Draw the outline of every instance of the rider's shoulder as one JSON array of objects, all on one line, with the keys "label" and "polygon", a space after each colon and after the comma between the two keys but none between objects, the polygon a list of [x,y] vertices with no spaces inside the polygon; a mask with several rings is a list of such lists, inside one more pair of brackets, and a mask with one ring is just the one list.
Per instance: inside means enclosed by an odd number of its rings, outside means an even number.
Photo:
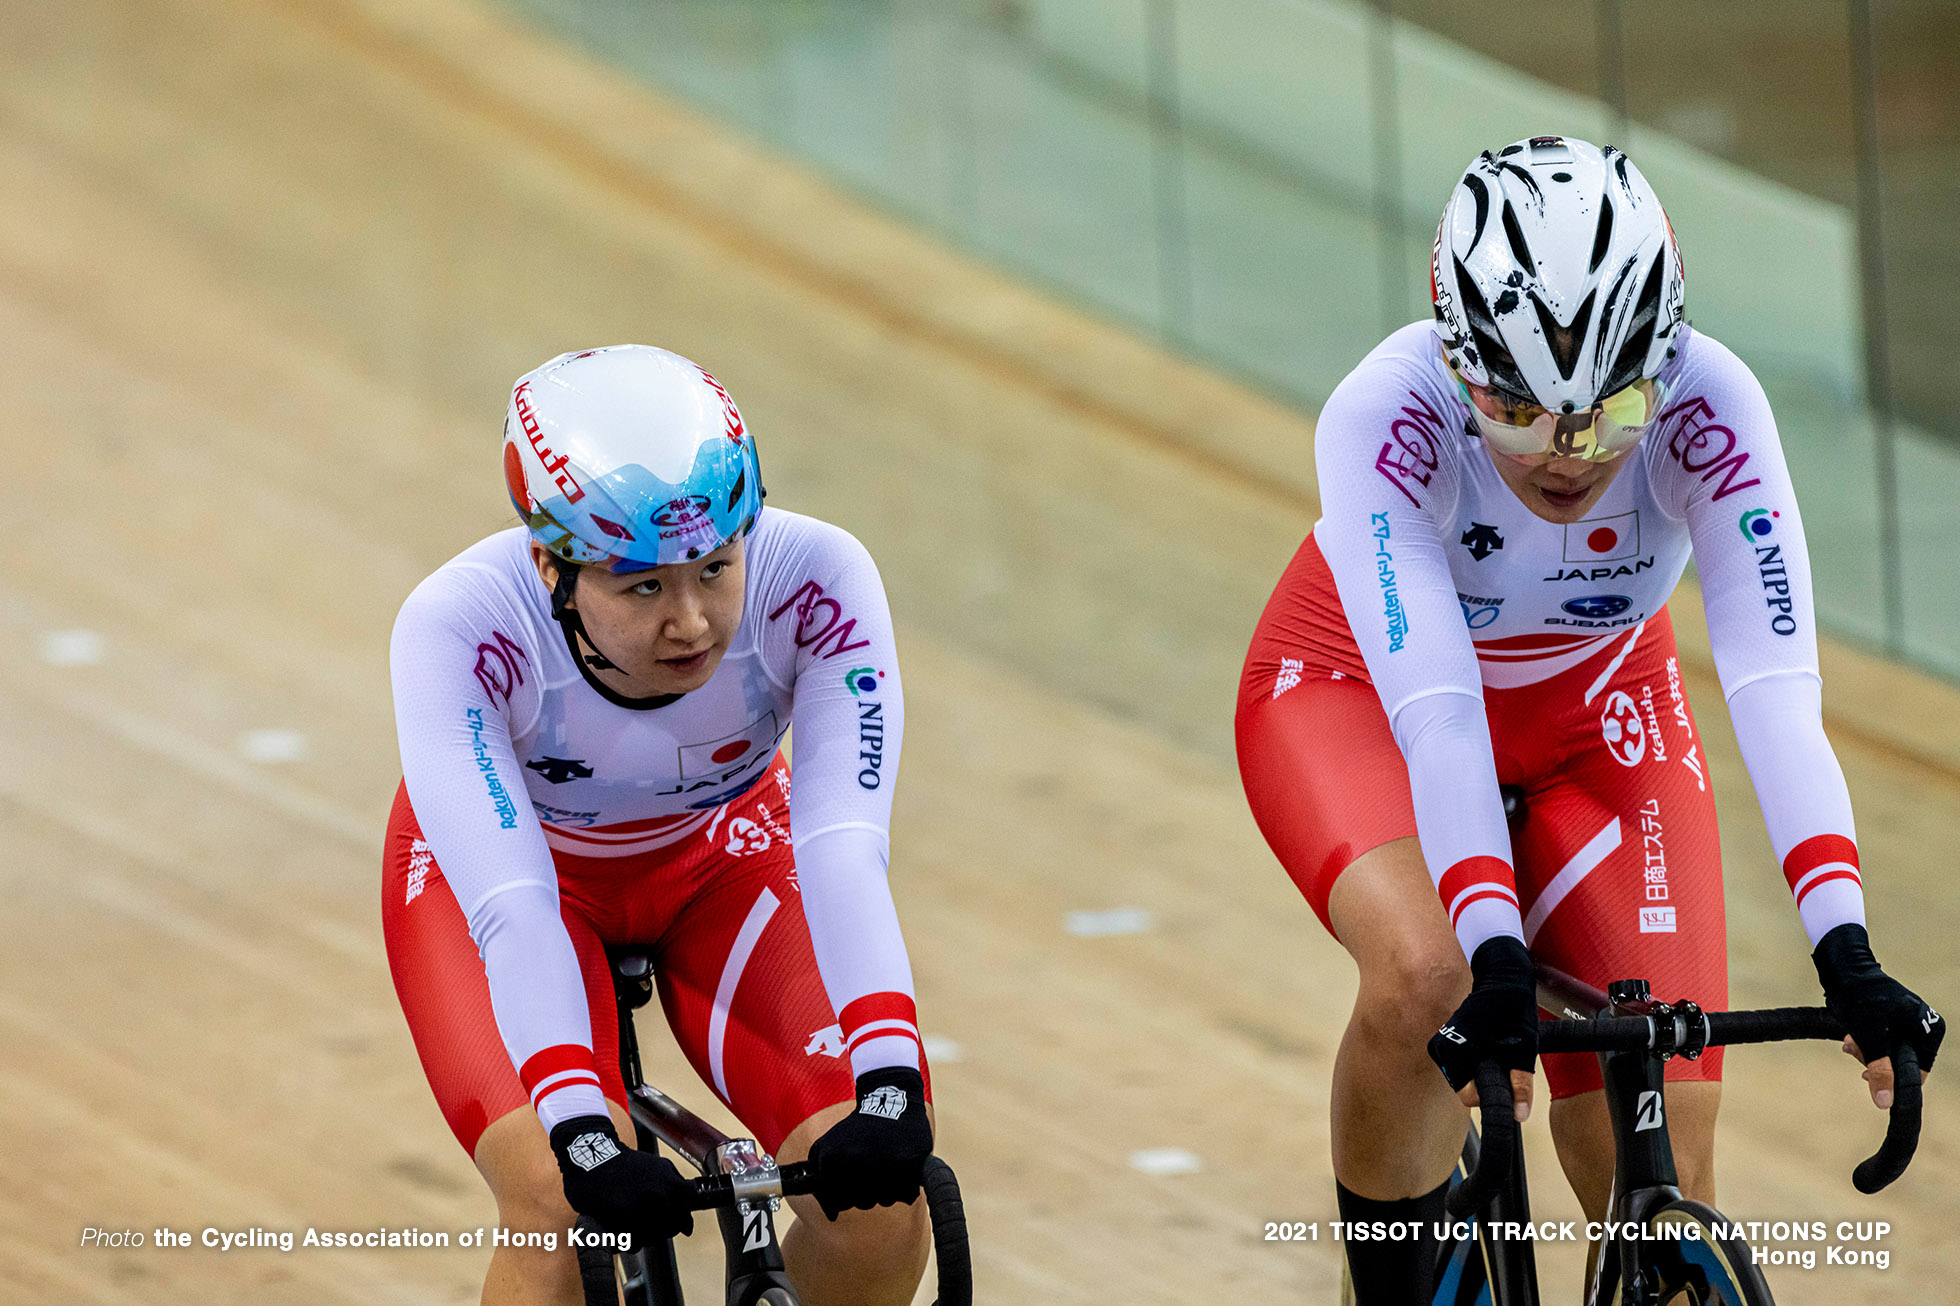
[{"label": "rider's shoulder", "polygon": [[776,576],[783,578],[821,571],[853,570],[872,567],[871,556],[863,544],[845,528],[818,518],[778,508],[765,507],[758,516],[748,549],[747,567],[753,577]]},{"label": "rider's shoulder", "polygon": [[540,587],[529,555],[528,534],[522,527],[513,527],[481,539],[442,564],[414,588],[401,607],[396,626],[469,618],[523,606],[528,586]]},{"label": "rider's shoulder", "polygon": [[1717,339],[1700,330],[1684,325],[1674,351],[1660,375],[1668,393],[1663,411],[1678,401],[1700,396],[1730,396],[1760,401],[1763,393],[1761,385],[1751,368],[1737,355]]},{"label": "rider's shoulder", "polygon": [[1367,418],[1412,406],[1427,419],[1441,420],[1440,412],[1457,398],[1450,392],[1433,321],[1420,320],[1396,330],[1369,352],[1341,382],[1322,408],[1321,421],[1339,423],[1342,418]]}]

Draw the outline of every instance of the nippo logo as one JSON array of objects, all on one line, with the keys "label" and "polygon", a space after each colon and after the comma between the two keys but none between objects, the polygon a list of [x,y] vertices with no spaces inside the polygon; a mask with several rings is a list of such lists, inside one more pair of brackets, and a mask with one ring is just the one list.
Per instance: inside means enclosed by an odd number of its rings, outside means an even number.
[{"label": "nippo logo", "polygon": [[1738,526],[1745,540],[1752,544],[1770,535],[1774,528],[1773,521],[1781,516],[1779,512],[1757,508],[1744,512],[1739,519]]},{"label": "nippo logo", "polygon": [[852,669],[845,674],[845,683],[854,697],[875,692],[878,688],[878,681],[885,673],[873,667],[866,666]]}]

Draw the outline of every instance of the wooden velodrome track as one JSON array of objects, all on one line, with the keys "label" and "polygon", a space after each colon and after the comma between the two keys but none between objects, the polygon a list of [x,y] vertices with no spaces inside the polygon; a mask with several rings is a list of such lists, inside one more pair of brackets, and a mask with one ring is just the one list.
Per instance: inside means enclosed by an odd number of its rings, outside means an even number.
[{"label": "wooden velodrome track", "polygon": [[[731,387],[763,443],[775,502],[844,523],[879,557],[897,611],[911,703],[892,869],[929,1031],[961,1047],[936,1067],[942,1146],[965,1176],[983,1301],[1333,1301],[1336,1247],[1262,1242],[1265,1220],[1331,1218],[1324,1096],[1353,973],[1269,857],[1246,812],[1229,751],[1236,668],[1264,595],[1314,516],[1308,421],[953,255],[666,101],[465,0],[73,0],[0,6],[0,354],[6,370],[5,482],[13,508],[0,584],[0,1299],[10,1302],[462,1302],[476,1299],[483,1251],[82,1250],[82,1229],[469,1229],[492,1222],[489,1197],[441,1124],[394,1001],[378,932],[376,854],[397,771],[384,650],[400,598],[443,558],[511,520],[494,452],[509,379],[563,348],[633,339],[699,357]],[[1742,1218],[1889,1220],[1891,1268],[1784,1270],[1773,1282],[1785,1303],[1946,1301],[1955,1260],[1960,1097],[1952,1071],[1934,1080],[1919,1163],[1893,1191],[1859,1199],[1847,1173],[1882,1127],[1842,1055],[1818,1044],[1732,1055],[1722,1148],[1723,1205]],[[1857,806],[1880,956],[1937,1004],[1960,995],[1952,836],[1960,826],[1960,694],[1891,665],[1827,648],[1826,703]],[[1688,600],[1676,606],[1724,817],[1735,1003],[1814,1002],[1807,950],[1762,831]],[[1067,911],[1144,907],[1157,928],[1121,938],[1068,935]],[[1577,1213],[1534,1125],[1535,1200],[1547,1218]],[[243,731],[300,731],[306,756],[280,765],[245,760]],[[650,1070],[697,1107],[712,1100],[656,1033]],[[1163,1146],[1197,1153],[1198,1174],[1144,1175],[1127,1158]],[[1550,1300],[1571,1300],[1579,1248],[1543,1249]],[[101,658],[55,656],[50,634],[97,631]],[[720,1253],[706,1237],[685,1252],[703,1301]]]}]

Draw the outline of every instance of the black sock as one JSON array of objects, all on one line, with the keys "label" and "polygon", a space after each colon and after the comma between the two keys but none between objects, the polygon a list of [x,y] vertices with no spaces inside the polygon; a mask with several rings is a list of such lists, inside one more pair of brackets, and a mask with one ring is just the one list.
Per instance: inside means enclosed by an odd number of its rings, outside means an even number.
[{"label": "black sock", "polygon": [[1434,1269],[1439,1246],[1432,1226],[1443,1219],[1447,1181],[1423,1196],[1386,1201],[1368,1200],[1337,1182],[1337,1205],[1344,1223],[1392,1226],[1399,1222],[1412,1237],[1349,1239],[1344,1244],[1357,1306],[1427,1306],[1434,1288]]}]

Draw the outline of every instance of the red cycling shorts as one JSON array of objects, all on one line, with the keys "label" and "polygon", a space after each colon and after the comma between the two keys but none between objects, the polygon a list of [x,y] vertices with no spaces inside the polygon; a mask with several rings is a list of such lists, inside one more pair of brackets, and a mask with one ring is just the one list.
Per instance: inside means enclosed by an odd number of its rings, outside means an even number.
[{"label": "red cycling shorts", "polygon": [[[851,1100],[855,1088],[836,1015],[819,976],[800,898],[789,834],[789,767],[779,756],[768,775],[682,842],[640,857],[589,859],[556,851],[561,913],[583,971],[596,1061],[606,1097],[625,1103],[607,944],[645,944],[653,958],[658,995],[672,1033],[694,1069],[771,1154],[794,1128],[824,1107]],[[430,1086],[454,1135],[470,1153],[488,1123],[530,1102],[495,1024],[484,969],[456,898],[427,851],[404,787],[397,793],[384,850],[383,923],[393,980]],[[716,1021],[717,994],[729,992],[725,1017]],[[751,949],[739,942],[758,928]]]},{"label": "red cycling shorts", "polygon": [[[1612,979],[1642,977],[1660,999],[1691,999],[1713,1010],[1727,1005],[1726,937],[1717,822],[1698,731],[1682,688],[1670,617],[1665,609],[1576,667],[1528,687],[1483,690],[1500,783],[1523,790],[1526,814],[1511,826],[1520,907],[1533,956],[1602,989]],[[1257,627],[1241,680],[1235,731],[1241,776],[1254,816],[1270,846],[1331,934],[1327,900],[1337,878],[1362,852],[1417,832],[1405,763],[1346,621],[1327,565],[1311,535],[1295,556]],[[1598,1064],[1592,1055],[1560,1054],[1543,1058],[1553,1096],[1563,1097],[1600,1087]],[[1697,1060],[1673,1059],[1667,1065],[1668,1080],[1720,1080],[1720,1048]],[[1414,909],[1443,911],[1434,896]]]}]

